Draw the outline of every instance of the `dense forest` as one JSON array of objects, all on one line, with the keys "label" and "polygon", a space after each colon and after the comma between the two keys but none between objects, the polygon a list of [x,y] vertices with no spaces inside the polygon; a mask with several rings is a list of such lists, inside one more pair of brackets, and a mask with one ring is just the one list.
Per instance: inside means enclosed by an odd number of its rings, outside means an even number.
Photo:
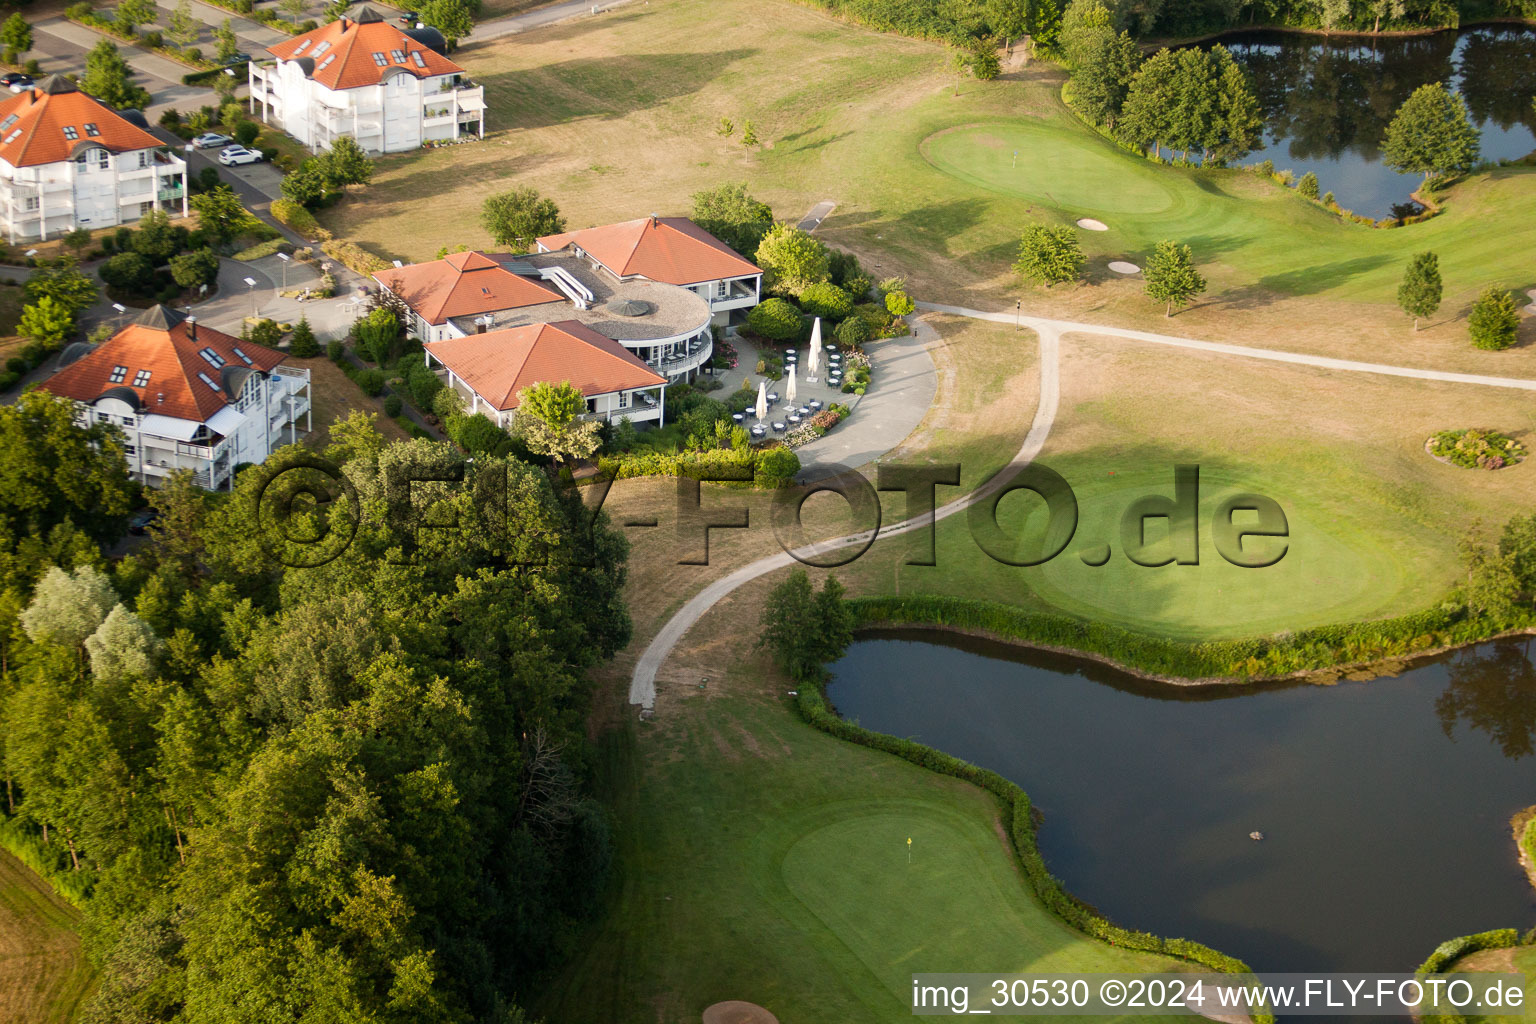
[{"label": "dense forest", "polygon": [[180,478],[148,496],[160,516],[143,542],[115,548],[139,491],[125,476],[120,438],[110,426],[77,427],[68,404],[33,392],[0,413],[0,763],[0,835],[78,896],[85,912],[85,943],[103,978],[84,1019],[91,1024],[338,1022],[508,1024],[525,1019],[515,1003],[541,969],[559,960],[602,897],[612,849],[607,812],[583,793],[590,766],[584,726],[590,693],[584,669],[628,643],[631,625],[620,598],[627,544],[540,469],[423,440],[387,444],[361,414],[332,427],[327,451],[343,482],[298,446],[240,473],[233,494],[207,494]]},{"label": "dense forest", "polygon": [[[1519,17],[1536,19],[1536,0],[1103,0],[1114,18],[1116,31],[1125,30],[1140,38],[1193,36],[1243,26],[1284,26],[1342,31],[1375,31],[1451,27],[1476,19]],[[1054,47],[1069,0],[801,0],[873,28],[968,46],[981,39],[1015,39],[1027,33],[1047,49]]]}]

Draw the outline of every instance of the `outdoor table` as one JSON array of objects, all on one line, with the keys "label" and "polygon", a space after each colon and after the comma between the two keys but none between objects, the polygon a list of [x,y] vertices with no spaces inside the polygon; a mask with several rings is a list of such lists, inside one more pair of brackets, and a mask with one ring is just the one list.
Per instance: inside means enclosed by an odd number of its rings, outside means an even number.
[{"label": "outdoor table", "polygon": [[823,403],[818,399],[814,399],[809,402],[809,408],[813,410],[821,410],[823,407]]},{"label": "outdoor table", "polygon": [[776,403],[781,399],[777,392],[768,392],[766,396],[767,402],[771,405]]},{"label": "outdoor table", "polygon": [[809,416],[812,412],[810,405],[804,405],[800,407],[799,411],[802,416]]},{"label": "outdoor table", "polygon": [[772,428],[775,432],[782,433],[786,431],[786,424],[782,421],[775,421],[771,424]]},{"label": "outdoor table", "polygon": [[744,413],[736,413],[732,414],[732,418],[737,424],[741,424],[744,420]]},{"label": "outdoor table", "polygon": [[789,348],[786,349],[784,354],[786,358],[792,359],[796,357],[797,353],[796,349]]},{"label": "outdoor table", "polygon": [[762,425],[754,425],[750,430],[751,437],[760,438],[765,436],[767,431]]},{"label": "outdoor table", "polygon": [[787,418],[789,423],[794,424],[799,424],[801,421],[801,416],[797,413],[791,413]]}]

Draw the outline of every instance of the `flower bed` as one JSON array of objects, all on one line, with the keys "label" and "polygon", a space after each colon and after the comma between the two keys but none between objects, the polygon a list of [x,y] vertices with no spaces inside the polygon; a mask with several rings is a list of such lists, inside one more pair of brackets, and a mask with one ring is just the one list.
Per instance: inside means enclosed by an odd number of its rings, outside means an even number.
[{"label": "flower bed", "polygon": [[1502,434],[1491,430],[1472,428],[1463,430],[1449,430],[1437,432],[1425,441],[1426,451],[1438,460],[1464,468],[1494,470],[1517,464],[1527,456],[1526,446]]}]

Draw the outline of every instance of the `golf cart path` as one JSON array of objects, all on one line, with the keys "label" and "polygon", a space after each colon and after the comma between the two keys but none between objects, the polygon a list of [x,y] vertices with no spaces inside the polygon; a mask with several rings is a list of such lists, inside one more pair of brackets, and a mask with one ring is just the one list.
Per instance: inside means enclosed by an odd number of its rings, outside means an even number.
[{"label": "golf cart path", "polygon": [[994,313],[962,307],[924,302],[917,302],[919,309],[1006,324],[1020,323],[1036,330],[1053,329],[1061,333],[1085,333],[1215,353],[1323,368],[1436,381],[1536,391],[1536,379],[1512,378],[1413,368],[1198,340],[1090,323],[1060,320],[1005,313]]},{"label": "golf cart path", "polygon": [[[1007,484],[1016,472],[1038,455],[1052,427],[1059,403],[1059,347],[1062,334],[1084,333],[1220,354],[1329,369],[1455,383],[1536,391],[1536,380],[1411,368],[1198,340],[1089,323],[987,311],[919,301],[919,309],[993,322],[1022,324],[1034,330],[1039,338],[1041,375],[1039,404],[1029,431],[1013,462],[1013,472],[1003,472],[981,487],[935,510],[931,521],[941,520],[962,511]],[[764,575],[797,563],[794,554],[781,552],[744,566],[709,584],[673,615],[645,648],[632,674],[629,701],[649,711],[655,707],[655,677],[662,663],[685,634],[712,606],[741,586]],[[867,531],[822,541],[795,551],[805,558],[869,542]],[[894,536],[927,526],[931,520],[921,516],[879,529],[880,534]]]},{"label": "golf cart path", "polygon": [[[864,545],[872,539],[870,530],[813,543],[797,549],[794,553],[780,552],[744,566],[709,584],[669,619],[643,652],[632,675],[629,701],[648,710],[654,709],[656,672],[678,642],[711,607],[740,586],[767,574],[797,563],[796,556],[813,557],[856,545]],[[1059,402],[1059,332],[1047,326],[1038,330],[1040,357],[1040,400],[1032,424],[1009,472],[1005,470],[980,487],[935,510],[931,517],[921,516],[878,528],[880,536],[896,536],[919,529],[958,513],[1007,485],[1016,471],[1039,455],[1052,426]]]}]

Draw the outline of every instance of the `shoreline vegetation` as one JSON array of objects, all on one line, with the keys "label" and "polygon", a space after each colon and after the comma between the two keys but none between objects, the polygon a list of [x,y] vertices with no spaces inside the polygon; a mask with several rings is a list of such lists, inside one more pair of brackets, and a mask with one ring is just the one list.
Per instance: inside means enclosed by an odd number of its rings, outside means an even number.
[{"label": "shoreline vegetation", "polygon": [[1230,640],[1191,642],[1157,637],[1113,625],[973,599],[920,595],[904,597],[849,597],[858,631],[897,628],[927,629],[971,636],[1095,662],[1141,680],[1180,687],[1231,686],[1292,682],[1331,684],[1342,679],[1363,680],[1396,674],[1413,662],[1493,640],[1536,634],[1536,620],[1496,627],[1483,618],[1466,618],[1440,608],[1384,620],[1326,626],[1265,637]]},{"label": "shoreline vegetation", "polygon": [[1325,39],[1360,39],[1415,38],[1482,27],[1505,25],[1536,29],[1536,19],[1513,15],[1488,15],[1459,22],[1455,25],[1426,26],[1378,30],[1354,29],[1326,29],[1319,27],[1264,22],[1229,27],[1191,36],[1149,36],[1138,40],[1140,45],[1151,50],[1163,47],[1177,48],[1216,42],[1237,36],[1259,33],[1282,33],[1318,37]]}]

